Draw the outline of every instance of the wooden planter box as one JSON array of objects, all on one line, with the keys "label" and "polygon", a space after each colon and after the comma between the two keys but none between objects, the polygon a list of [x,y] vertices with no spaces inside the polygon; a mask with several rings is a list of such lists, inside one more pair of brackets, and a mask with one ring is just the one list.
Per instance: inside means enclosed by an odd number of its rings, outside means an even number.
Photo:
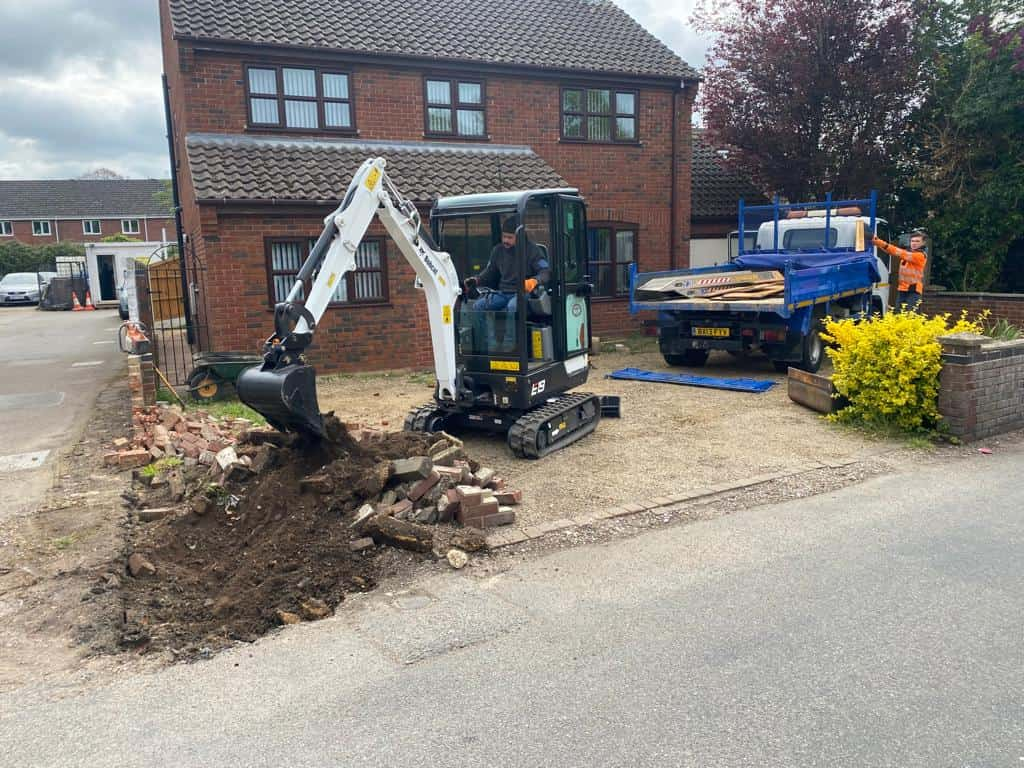
[{"label": "wooden planter box", "polygon": [[833,398],[835,390],[830,377],[810,373],[791,367],[788,372],[788,394],[791,400],[823,414],[830,414],[840,410],[848,404],[845,398]]}]

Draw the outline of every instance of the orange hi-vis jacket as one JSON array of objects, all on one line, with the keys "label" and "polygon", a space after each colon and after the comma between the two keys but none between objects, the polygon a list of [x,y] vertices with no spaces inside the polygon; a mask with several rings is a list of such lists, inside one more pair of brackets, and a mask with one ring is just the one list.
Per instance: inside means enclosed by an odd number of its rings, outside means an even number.
[{"label": "orange hi-vis jacket", "polygon": [[901,260],[898,275],[899,282],[898,289],[902,291],[916,290],[917,293],[923,294],[924,274],[928,256],[922,251],[905,250],[889,243],[876,236],[873,239],[873,244],[882,249],[892,256],[898,256]]}]

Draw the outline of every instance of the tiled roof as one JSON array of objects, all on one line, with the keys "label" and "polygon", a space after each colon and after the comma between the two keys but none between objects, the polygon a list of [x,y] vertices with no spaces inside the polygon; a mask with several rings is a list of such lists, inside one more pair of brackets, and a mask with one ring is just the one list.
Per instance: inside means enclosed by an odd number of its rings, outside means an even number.
[{"label": "tiled roof", "polygon": [[199,200],[335,202],[343,195],[353,174],[368,157],[382,156],[388,160],[388,171],[399,190],[415,202],[430,202],[439,197],[462,194],[570,186],[530,148],[521,146],[363,141],[284,139],[218,134],[192,134],[187,137],[187,155],[197,196]]},{"label": "tiled roof", "polygon": [[694,130],[693,137],[691,200],[691,219],[733,217],[737,215],[739,198],[744,198],[746,202],[754,204],[767,202],[765,196],[755,185],[751,179],[728,165],[712,145],[707,142],[702,131]]},{"label": "tiled roof", "polygon": [[611,0],[350,0],[171,0],[174,35],[185,38],[314,48],[346,52],[663,77],[694,79],[697,73]]},{"label": "tiled roof", "polygon": [[154,199],[154,194],[163,190],[166,182],[156,179],[144,180],[0,180],[0,219],[55,218],[96,218],[130,216],[171,216],[166,205]]}]

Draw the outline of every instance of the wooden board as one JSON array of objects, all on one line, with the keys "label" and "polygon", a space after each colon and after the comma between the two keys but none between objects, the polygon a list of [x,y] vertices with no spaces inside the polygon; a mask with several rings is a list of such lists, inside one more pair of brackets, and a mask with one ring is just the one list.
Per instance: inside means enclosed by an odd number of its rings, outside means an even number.
[{"label": "wooden board", "polygon": [[806,372],[796,368],[790,367],[788,373],[788,395],[793,401],[824,414],[830,414],[840,410],[849,403],[844,398],[834,398],[835,391],[834,386],[830,377]]},{"label": "wooden board", "polygon": [[637,286],[634,293],[638,298],[657,299],[661,294],[691,297],[707,296],[717,292],[768,283],[782,282],[784,276],[776,271],[736,271],[682,276],[653,278]]}]

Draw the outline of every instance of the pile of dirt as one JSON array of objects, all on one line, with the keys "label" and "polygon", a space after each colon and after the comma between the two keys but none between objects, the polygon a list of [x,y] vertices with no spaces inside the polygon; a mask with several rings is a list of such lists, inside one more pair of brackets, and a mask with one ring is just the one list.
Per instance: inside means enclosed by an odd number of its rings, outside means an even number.
[{"label": "pile of dirt", "polygon": [[[312,442],[267,431],[244,434],[236,447],[237,455],[218,477],[211,478],[202,464],[195,469],[203,472],[185,477],[188,506],[158,514],[151,508],[167,490],[141,492],[139,518],[154,521],[134,526],[129,543],[128,577],[122,583],[126,619],[121,644],[126,647],[165,648],[187,656],[240,641],[252,641],[280,624],[329,615],[348,593],[373,588],[388,550],[368,543],[365,532],[352,525],[358,509],[368,500],[377,499],[392,479],[392,460],[426,455],[438,437],[414,433],[379,433],[364,441],[355,441],[340,422],[329,417],[329,439]],[[303,480],[318,474],[330,476],[329,489],[317,493],[303,487]],[[409,559],[434,556],[403,553]]]}]

